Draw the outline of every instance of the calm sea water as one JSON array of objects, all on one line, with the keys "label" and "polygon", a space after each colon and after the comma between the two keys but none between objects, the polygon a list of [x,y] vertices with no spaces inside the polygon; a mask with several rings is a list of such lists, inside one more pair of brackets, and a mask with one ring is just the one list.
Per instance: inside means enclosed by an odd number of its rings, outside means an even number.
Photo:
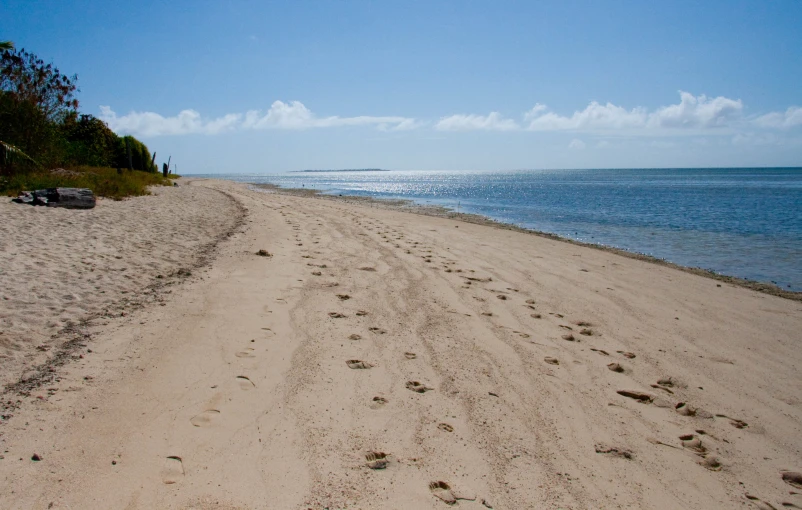
[{"label": "calm sea water", "polygon": [[317,188],[328,193],[409,199],[419,203],[440,205],[514,224],[579,240],[611,246],[659,257],[681,265],[699,267],[730,275],[777,284],[784,288],[802,291],[802,168],[737,169],[649,169],[551,170],[496,172],[474,172],[418,171],[291,173],[276,175],[219,175],[215,177],[247,182],[271,183],[287,187]]}]

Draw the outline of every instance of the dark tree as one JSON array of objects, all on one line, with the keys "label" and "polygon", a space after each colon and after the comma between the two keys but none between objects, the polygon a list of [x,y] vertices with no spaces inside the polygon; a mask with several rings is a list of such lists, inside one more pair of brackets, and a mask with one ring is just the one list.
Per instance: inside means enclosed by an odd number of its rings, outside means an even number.
[{"label": "dark tree", "polygon": [[69,115],[63,122],[62,129],[69,144],[69,158],[71,163],[95,166],[113,166],[117,164],[117,144],[118,136],[101,120],[91,115]]},{"label": "dark tree", "polygon": [[27,52],[23,49],[17,50],[2,50],[0,54],[0,90],[13,95],[15,99],[33,104],[51,121],[61,121],[69,114],[78,109],[78,100],[74,97],[77,90],[77,74],[70,77],[63,74],[51,64],[47,64],[32,53]]}]

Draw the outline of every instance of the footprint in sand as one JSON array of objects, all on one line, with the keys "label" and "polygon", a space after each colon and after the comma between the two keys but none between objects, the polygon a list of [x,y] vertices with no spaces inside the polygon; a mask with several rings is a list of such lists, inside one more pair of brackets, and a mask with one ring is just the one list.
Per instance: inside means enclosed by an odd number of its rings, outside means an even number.
[{"label": "footprint in sand", "polygon": [[163,483],[168,485],[178,483],[184,477],[185,471],[184,471],[182,458],[178,456],[168,456],[163,460],[161,474]]},{"label": "footprint in sand", "polygon": [[573,328],[569,326],[565,325],[559,325],[560,328],[565,329],[571,331],[573,331]]},{"label": "footprint in sand", "polygon": [[692,406],[685,402],[679,402],[674,406],[677,413],[684,416],[691,416],[706,419],[712,419],[714,415],[702,409],[697,408]]},{"label": "footprint in sand", "polygon": [[236,378],[239,385],[241,389],[246,391],[251,390],[255,388],[255,384],[246,376],[237,376]]},{"label": "footprint in sand", "polygon": [[625,370],[621,364],[614,362],[607,365],[608,369],[614,372],[620,373],[624,373],[626,371]]},{"label": "footprint in sand", "polygon": [[355,315],[360,316],[364,316],[368,315],[368,312],[363,310],[358,310]]},{"label": "footprint in sand", "polygon": [[600,354],[605,356],[609,356],[609,353],[603,350],[592,348],[590,348],[591,351],[596,352]]},{"label": "footprint in sand", "polygon": [[671,403],[661,398],[655,396],[648,393],[630,390],[619,390],[616,392],[620,395],[636,400],[641,403],[648,404],[652,404],[658,407],[671,407]]},{"label": "footprint in sand", "polygon": [[356,334],[351,334],[348,338],[351,340],[355,340],[353,341],[359,340],[362,338],[361,335]]},{"label": "footprint in sand", "polygon": [[235,353],[235,356],[239,358],[255,358],[254,352],[254,348],[246,348],[241,351]]},{"label": "footprint in sand", "polygon": [[697,461],[698,464],[707,469],[711,471],[720,471],[723,467],[718,457],[711,455],[707,455]]},{"label": "footprint in sand", "polygon": [[658,389],[666,392],[673,395],[674,393],[673,391],[668,388],[661,386],[657,384],[651,384],[650,386],[655,389]]},{"label": "footprint in sand", "polygon": [[453,426],[447,423],[443,422],[438,424],[438,429],[448,432],[453,432]]},{"label": "footprint in sand", "polygon": [[338,312],[329,312],[328,314],[330,318],[343,318],[347,317],[343,314]]},{"label": "footprint in sand", "polygon": [[192,417],[190,421],[193,426],[202,428],[209,427],[214,423],[220,415],[220,410],[210,409],[203,412]]},{"label": "footprint in sand", "polygon": [[315,276],[320,276],[323,274],[319,271],[313,271],[311,274]]},{"label": "footprint in sand", "polygon": [[622,351],[616,351],[616,352],[629,359],[633,359],[637,356],[634,353]]},{"label": "footprint in sand", "polygon": [[693,434],[686,434],[688,435],[679,436],[679,438],[684,449],[685,448],[691,450],[699,454],[703,454],[707,452],[707,448],[702,444],[701,438]]},{"label": "footprint in sand", "polygon": [[609,455],[611,456],[623,458],[629,460],[633,460],[634,456],[633,452],[627,449],[599,444],[595,446],[595,452],[601,454]]},{"label": "footprint in sand", "polygon": [[587,328],[583,328],[579,333],[582,335],[588,336],[592,336],[594,334],[592,330]]},{"label": "footprint in sand", "polygon": [[736,428],[741,429],[748,427],[747,423],[741,420],[729,417],[725,415],[721,414],[717,414],[714,416],[721,418],[725,418],[729,420],[731,425]]},{"label": "footprint in sand", "polygon": [[680,381],[679,379],[670,376],[668,377],[664,377],[658,380],[656,384],[668,388],[678,387],[683,388],[687,388],[687,385]]},{"label": "footprint in sand", "polygon": [[[777,508],[769,503],[768,503],[753,495],[746,492],[745,498],[760,510],[777,510]],[[796,505],[783,503],[783,507],[799,508],[795,506]]]},{"label": "footprint in sand", "polygon": [[532,313],[534,314],[530,314],[530,317],[537,319],[541,319],[542,317],[542,315],[538,313]]},{"label": "footprint in sand", "polygon": [[559,365],[559,361],[557,358],[551,357],[545,357],[544,360],[546,363],[554,365]]},{"label": "footprint in sand", "polygon": [[387,455],[383,452],[375,452],[371,451],[365,455],[366,463],[367,467],[374,470],[383,469],[387,467],[388,462]]},{"label": "footprint in sand", "polygon": [[456,504],[457,498],[453,492],[450,486],[446,482],[440,481],[436,481],[429,484],[429,488],[433,495],[439,499],[450,505]]},{"label": "footprint in sand", "polygon": [[416,359],[417,355],[415,353],[411,352],[405,352],[404,355],[407,359]]},{"label": "footprint in sand", "polygon": [[384,398],[379,396],[375,396],[372,400],[372,404],[371,402],[370,407],[372,409],[378,409],[382,407],[388,403],[388,400]]},{"label": "footprint in sand", "polygon": [[373,365],[367,362],[360,360],[347,360],[346,363],[349,368],[354,369],[370,369]]},{"label": "footprint in sand", "polygon": [[373,267],[365,266],[367,267],[363,267],[357,268],[360,270],[370,272],[374,272],[377,270]]},{"label": "footprint in sand", "polygon": [[782,480],[788,484],[793,486],[799,489],[802,489],[802,473],[798,472],[790,471],[781,471]]},{"label": "footprint in sand", "polygon": [[370,331],[373,333],[380,334],[385,334],[386,332],[385,330],[377,327],[370,327],[369,330]]},{"label": "footprint in sand", "polygon": [[496,296],[496,297],[501,300],[506,300],[508,299],[507,296],[503,295],[504,294],[500,294]]},{"label": "footprint in sand", "polygon": [[428,387],[421,383],[417,381],[408,381],[405,386],[410,390],[417,393],[424,393],[427,391],[433,390],[433,388]]},{"label": "footprint in sand", "polygon": [[347,294],[336,294],[337,298],[343,301],[351,299],[351,296]]},{"label": "footprint in sand", "polygon": [[562,339],[568,341],[577,341],[577,339],[573,336],[574,335],[569,333],[561,336]]}]

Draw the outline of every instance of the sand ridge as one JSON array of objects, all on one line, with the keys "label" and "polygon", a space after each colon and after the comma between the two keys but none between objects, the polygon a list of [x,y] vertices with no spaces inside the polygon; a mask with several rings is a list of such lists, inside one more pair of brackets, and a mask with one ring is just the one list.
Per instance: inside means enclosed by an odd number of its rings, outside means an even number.
[{"label": "sand ridge", "polygon": [[174,188],[154,187],[151,195],[117,202],[101,199],[95,209],[84,211],[21,206],[4,199],[0,203],[0,213],[4,220],[0,225],[0,356],[3,364],[0,385],[6,385],[25,375],[52,352],[62,338],[60,331],[74,328],[91,317],[102,322],[113,316],[129,312],[143,302],[158,300],[163,287],[192,269],[219,237],[235,228],[240,216],[236,203],[216,190],[181,186]]},{"label": "sand ridge", "polygon": [[[330,201],[251,191],[236,183],[198,180],[192,186],[224,190],[249,211],[247,229],[224,243],[209,271],[177,288],[163,306],[149,307],[94,328],[90,354],[69,368],[55,395],[33,395],[3,430],[1,507],[106,508],[445,508],[448,504],[469,508],[767,508],[802,504],[786,472],[799,472],[802,381],[798,372],[800,304],[612,254],[505,230]],[[35,450],[43,460],[29,460]]]}]

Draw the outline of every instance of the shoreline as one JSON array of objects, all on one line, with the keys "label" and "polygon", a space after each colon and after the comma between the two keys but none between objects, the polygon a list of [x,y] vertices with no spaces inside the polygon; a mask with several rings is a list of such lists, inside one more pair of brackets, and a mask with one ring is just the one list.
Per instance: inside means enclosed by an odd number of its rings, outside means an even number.
[{"label": "shoreline", "polygon": [[787,299],[802,302],[802,291],[789,291],[770,283],[761,282],[724,274],[701,268],[681,265],[653,256],[604,245],[579,241],[551,233],[517,226],[513,224],[501,222],[479,214],[455,212],[451,209],[441,206],[430,206],[418,204],[411,200],[399,199],[386,199],[354,195],[330,195],[321,190],[309,188],[284,188],[278,185],[266,183],[244,183],[252,188],[271,190],[277,193],[300,197],[313,198],[345,202],[351,204],[376,206],[387,209],[429,216],[452,219],[463,222],[481,225],[533,235],[574,245],[612,253],[628,258],[642,261],[670,268],[756,291],[762,293]]}]

